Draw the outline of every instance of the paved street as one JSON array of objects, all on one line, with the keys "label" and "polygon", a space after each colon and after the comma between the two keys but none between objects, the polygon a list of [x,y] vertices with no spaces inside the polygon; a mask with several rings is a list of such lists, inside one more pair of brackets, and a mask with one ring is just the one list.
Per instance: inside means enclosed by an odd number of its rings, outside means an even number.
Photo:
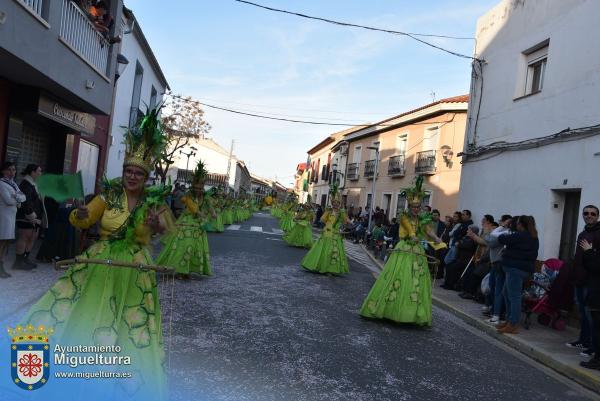
[{"label": "paved street", "polygon": [[[162,278],[160,289],[163,311],[163,325],[167,354],[170,359],[170,389],[172,401],[204,400],[217,401],[277,401],[460,400],[589,400],[589,393],[568,385],[565,380],[539,370],[538,366],[497,345],[445,312],[434,308],[434,328],[424,329],[361,319],[356,313],[374,280],[371,270],[362,264],[369,261],[355,249],[351,249],[350,274],[345,277],[327,277],[303,271],[298,264],[306,251],[289,247],[283,242],[275,220],[270,215],[259,213],[247,222],[210,236],[214,277],[183,282]],[[0,316],[3,326],[11,324],[59,277],[49,266],[41,266],[33,272],[15,272],[10,282],[3,281],[4,300],[10,313]]]},{"label": "paved street", "polygon": [[[305,251],[288,247],[282,241],[274,219],[265,214],[257,214],[234,230],[210,236],[214,277],[187,282],[176,282],[172,322],[170,384],[173,400],[379,400],[570,400],[585,399],[583,395],[516,356],[480,337],[445,312],[434,310],[434,325],[431,330],[363,320],[356,313],[374,280],[369,270],[351,259],[349,276],[343,277],[327,277],[306,272],[298,266]],[[163,298],[165,334],[168,344],[170,311],[168,298]],[[170,283],[162,287],[162,292],[170,291]]]}]

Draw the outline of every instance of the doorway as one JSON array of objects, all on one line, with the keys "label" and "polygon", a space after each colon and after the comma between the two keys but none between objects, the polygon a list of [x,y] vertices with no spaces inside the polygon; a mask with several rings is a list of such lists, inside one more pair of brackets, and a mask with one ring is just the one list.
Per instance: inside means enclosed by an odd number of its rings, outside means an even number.
[{"label": "doorway", "polygon": [[77,170],[81,171],[84,193],[86,195],[95,193],[97,170],[98,165],[99,147],[96,145],[86,141],[82,140],[80,142],[78,155]]},{"label": "doorway", "polygon": [[383,194],[383,202],[382,206],[384,209],[386,217],[386,218],[389,222],[390,217],[390,213],[392,197],[392,194]]},{"label": "doorway", "polygon": [[579,219],[579,213],[581,193],[580,189],[575,191],[564,192],[564,206],[562,222],[561,235],[559,253],[559,259],[565,261],[572,260],[576,247],[577,230]]}]

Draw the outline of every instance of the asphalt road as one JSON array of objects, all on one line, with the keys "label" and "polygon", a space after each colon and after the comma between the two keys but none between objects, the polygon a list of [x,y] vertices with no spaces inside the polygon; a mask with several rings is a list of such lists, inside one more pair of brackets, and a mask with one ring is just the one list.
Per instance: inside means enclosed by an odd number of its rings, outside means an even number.
[{"label": "asphalt road", "polygon": [[[214,277],[185,281],[159,278],[165,346],[169,362],[170,401],[321,401],[454,400],[579,400],[600,398],[509,349],[443,311],[434,308],[433,327],[429,329],[361,319],[357,312],[374,281],[369,260],[356,249],[350,249],[350,274],[344,277],[328,277],[306,272],[299,266],[305,250],[288,247],[281,239],[276,220],[266,214],[255,214],[251,220],[229,228],[225,233],[209,235]],[[12,271],[13,277],[0,283],[3,303],[0,308],[0,322],[3,327],[13,324],[61,275],[46,265],[31,272]],[[0,400],[15,400],[22,391],[9,382],[8,366],[0,367],[3,380],[0,386]]]},{"label": "asphalt road", "polygon": [[374,281],[371,271],[354,260],[350,260],[350,274],[344,277],[328,277],[307,272],[300,268],[300,261],[306,251],[286,246],[277,230],[276,220],[265,214],[256,214],[252,219],[221,234],[211,234],[209,238],[214,276],[186,282],[163,280],[161,287],[165,341],[169,363],[170,392],[172,401],[204,400],[217,401],[291,400],[356,401],[378,400],[589,400],[588,393],[517,355],[441,310],[434,309],[433,327],[429,329],[361,319],[357,312]]}]

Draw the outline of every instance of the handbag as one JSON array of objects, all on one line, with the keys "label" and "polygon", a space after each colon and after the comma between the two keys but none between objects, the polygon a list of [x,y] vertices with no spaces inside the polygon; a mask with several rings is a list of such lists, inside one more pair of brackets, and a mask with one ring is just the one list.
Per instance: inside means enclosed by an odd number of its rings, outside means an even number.
[{"label": "handbag", "polygon": [[446,254],[444,258],[444,261],[445,265],[449,265],[450,264],[456,260],[458,250],[455,244],[454,246],[452,246]]}]

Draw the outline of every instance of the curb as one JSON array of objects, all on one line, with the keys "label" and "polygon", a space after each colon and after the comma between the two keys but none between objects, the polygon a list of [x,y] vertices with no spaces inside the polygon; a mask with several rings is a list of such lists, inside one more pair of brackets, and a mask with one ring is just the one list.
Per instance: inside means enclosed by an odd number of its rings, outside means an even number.
[{"label": "curb", "polygon": [[[498,334],[495,328],[476,318],[466,313],[450,304],[432,295],[432,303],[436,306],[456,316],[471,326],[480,330],[497,340],[541,364],[591,390],[600,394],[600,379],[594,375],[587,369],[574,367],[552,358],[549,354],[527,344],[510,335]],[[363,250],[376,265],[379,269],[383,269],[383,263],[372,255],[362,243],[361,246]]]}]

